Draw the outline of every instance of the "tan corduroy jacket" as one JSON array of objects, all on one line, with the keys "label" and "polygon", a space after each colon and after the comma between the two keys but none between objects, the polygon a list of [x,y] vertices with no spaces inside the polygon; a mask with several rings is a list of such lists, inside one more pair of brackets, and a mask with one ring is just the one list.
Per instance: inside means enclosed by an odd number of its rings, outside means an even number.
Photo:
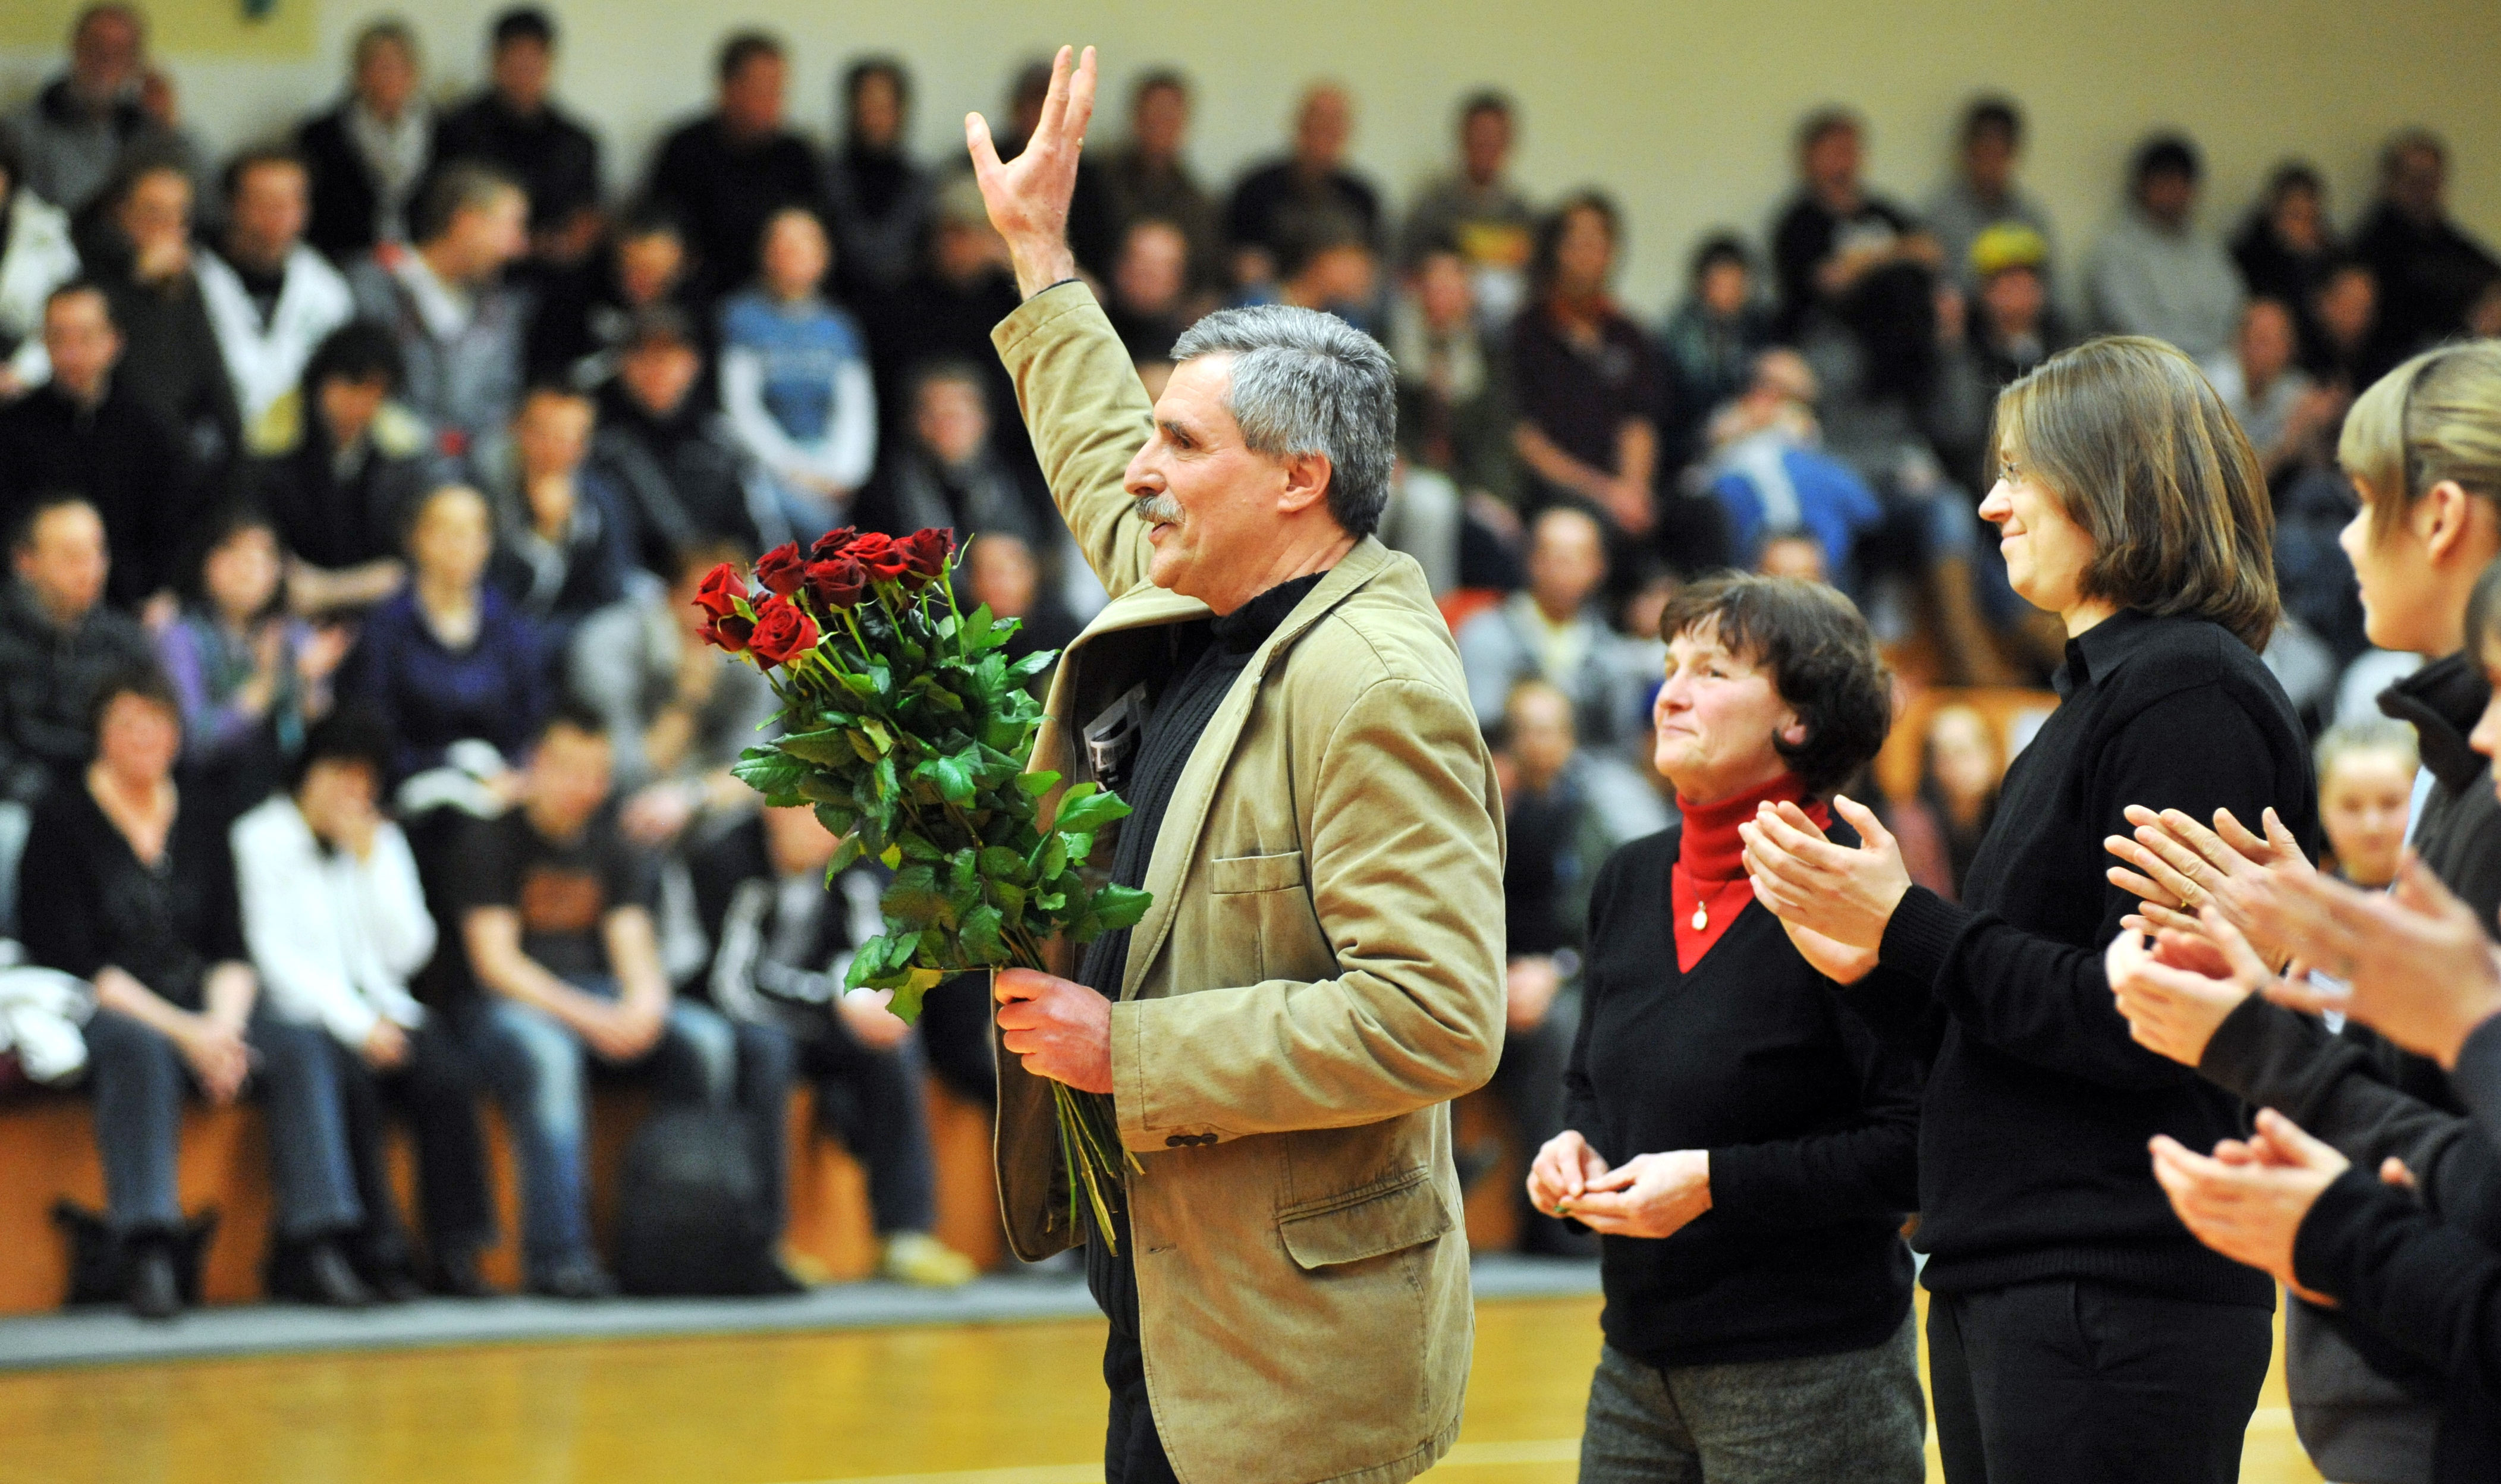
[{"label": "tan corduroy jacket", "polygon": [[[1169,803],[1146,878],[1154,903],[1136,929],[1112,1025],[1115,1098],[1122,1139],[1145,1168],[1127,1178],[1148,1389],[1161,1438],[1184,1484],[1398,1484],[1431,1466],[1457,1433],[1473,1336],[1468,1256],[1445,1104],[1489,1079],[1503,1041],[1505,965],[1502,807],[1451,640],[1417,564],[1367,537],[1315,587],[1249,661],[1196,744]],[[1061,512],[1114,599],[1065,653],[1032,765],[1086,777],[1082,729],[1138,682],[1167,680],[1167,626],[1209,616],[1209,609],[1149,582],[1150,544],[1121,483],[1126,464],[1150,434],[1150,409],[1125,350],[1088,290],[1072,282],[1039,294],[993,331]],[[1048,1086],[1002,1052],[997,1162],[1007,1227],[1017,1252],[1035,1259],[1072,1243]]]}]

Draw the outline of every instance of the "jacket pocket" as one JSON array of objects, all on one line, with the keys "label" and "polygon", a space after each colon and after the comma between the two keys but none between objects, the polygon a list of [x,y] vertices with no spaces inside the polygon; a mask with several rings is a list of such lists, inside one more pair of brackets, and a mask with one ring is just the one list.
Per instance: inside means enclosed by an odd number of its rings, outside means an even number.
[{"label": "jacket pocket", "polygon": [[1300,850],[1277,854],[1217,858],[1208,861],[1210,893],[1217,895],[1245,894],[1280,890],[1300,886],[1304,881],[1304,856]]},{"label": "jacket pocket", "polygon": [[1295,1265],[1307,1270],[1358,1262],[1413,1247],[1447,1235],[1455,1225],[1427,1171],[1418,1169],[1396,1177],[1384,1188],[1353,1193],[1286,1209],[1280,1217],[1280,1233]]}]

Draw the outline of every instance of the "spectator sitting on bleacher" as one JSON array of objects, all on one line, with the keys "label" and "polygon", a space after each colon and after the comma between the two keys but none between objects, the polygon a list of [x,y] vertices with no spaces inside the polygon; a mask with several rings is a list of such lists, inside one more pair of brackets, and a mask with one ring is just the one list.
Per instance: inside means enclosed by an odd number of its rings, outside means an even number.
[{"label": "spectator sitting on bleacher", "polygon": [[[937,1240],[934,1170],[926,1108],[926,1060],[918,1034],[885,1008],[884,996],[843,990],[843,975],[855,945],[884,930],[877,904],[883,874],[863,864],[827,883],[824,873],[838,843],[806,808],[766,809],[701,852],[692,865],[699,915],[713,950],[708,973],[687,988],[741,1025],[744,1034],[774,1038],[815,1086],[817,1120],[840,1138],[865,1168],[882,1276],[921,1287],[957,1287],[976,1275],[974,1263]],[[773,1190],[784,1188],[777,1163]]]},{"label": "spectator sitting on bleacher", "polygon": [[854,63],[844,76],[841,142],[826,160],[823,195],[836,236],[837,280],[847,297],[891,293],[913,275],[934,205],[937,182],[933,173],[911,158],[908,148],[912,83],[903,63],[893,57],[870,57]]},{"label": "spectator sitting on bleacher", "polygon": [[650,858],[625,842],[611,803],[612,750],[601,719],[584,710],[562,710],[538,734],[516,808],[471,825],[458,858],[461,937],[482,996],[466,1007],[464,1037],[500,1102],[519,1153],[523,1189],[524,1267],[530,1291],[573,1300],[608,1297],[615,1287],[592,1249],[588,1218],[588,1072],[590,1064],[651,1070],[662,1099],[739,1108],[748,1122],[761,1170],[779,1168],[790,1072],[784,1043],[765,1032],[740,1030],[704,1006],[675,1000],[661,964],[652,915],[655,893]]},{"label": "spectator sitting on bleacher", "polygon": [[28,860],[42,864],[20,877],[21,930],[32,961],[92,982],[100,1006],[84,1031],[92,1064],[96,1138],[105,1168],[109,1226],[122,1243],[125,1300],[141,1317],[167,1318],[181,1306],[170,1240],[185,1227],[176,1181],[184,1087],[196,1088],[217,1106],[233,1103],[250,1080],[265,1097],[276,1212],[269,1288],[277,1295],[328,1305],[359,1306],[373,1298],[337,1244],[362,1220],[319,1033],[256,1012],[257,986],[241,933],[225,829],[181,802],[172,775],[182,740],[179,706],[163,678],[150,668],[122,671],[96,688],[96,759],[83,776],[65,775],[37,808],[28,839]]},{"label": "spectator sitting on bleacher", "polygon": [[2088,298],[2097,327],[2113,333],[2150,336],[2169,342],[2197,361],[2227,349],[2246,292],[2238,269],[2219,242],[2196,228],[2194,217],[2203,171],[2195,147],[2184,137],[2165,134],[2141,145],[2131,164],[2129,204],[2093,248],[2085,267]]},{"label": "spectator sitting on bleacher", "polygon": [[1104,308],[1134,361],[1170,361],[1175,343],[1197,317],[1200,305],[1189,296],[1187,241],[1177,223],[1150,215],[1133,220],[1123,228]]},{"label": "spectator sitting on bleacher", "polygon": [[598,260],[544,283],[533,312],[526,348],[527,373],[534,384],[563,383],[584,392],[593,392],[614,376],[643,312],[666,305],[692,314],[689,285],[693,263],[682,224],[666,208],[643,203],[621,213]]},{"label": "spectator sitting on bleacher", "polygon": [[225,233],[218,248],[199,252],[193,261],[197,282],[241,418],[245,446],[271,406],[298,385],[308,361],[326,337],[354,316],[354,302],[344,277],[302,240],[309,212],[308,175],[302,158],[285,148],[262,148],[240,154],[224,171]]},{"label": "spectator sitting on bleacher", "polygon": [[412,200],[427,176],[434,119],[422,83],[417,43],[406,20],[386,16],[361,26],[350,45],[351,67],[348,94],[330,110],[303,122],[294,137],[311,174],[312,212],[306,240],[342,268],[382,242],[405,242]]},{"label": "spectator sitting on bleacher", "polygon": [[149,63],[145,21],[136,6],[105,2],[84,7],[73,26],[68,67],[1,125],[14,137],[29,181],[43,198],[73,214],[83,210],[129,157],[143,152],[190,164],[194,151],[170,115],[171,94]]},{"label": "spectator sitting on bleacher", "polygon": [[[1643,832],[1617,829],[1585,791],[1571,699],[1551,683],[1531,678],[1512,689],[1498,736],[1509,843],[1505,871],[1507,936],[1507,1035],[1492,1081],[1509,1113],[1514,1134],[1523,1151],[1539,1149],[1563,1128],[1563,1075],[1578,1021],[1578,996],[1590,888],[1613,847]],[[1594,1248],[1590,1239],[1528,1204],[1524,1190],[1513,1193],[1519,1205],[1522,1251],[1584,1257]]]},{"label": "spectator sitting on bleacher", "polygon": [[111,675],[153,664],[149,639],[135,619],[104,605],[110,562],[103,522],[92,506],[73,494],[36,496],[14,535],[11,548],[15,577],[0,610],[0,795],[22,807],[64,780],[74,781],[93,753],[92,711],[99,686]]},{"label": "spectator sitting on bleacher", "polygon": [[299,388],[275,404],[252,435],[258,457],[248,471],[254,498],[269,514],[285,551],[288,606],[303,616],[357,616],[396,592],[408,577],[401,553],[406,525],[426,483],[430,436],[421,419],[392,398],[402,378],[399,352],[387,331],[371,321],[351,321],[331,334],[312,355]]},{"label": "spectator sitting on bleacher", "polygon": [[745,747],[755,744],[778,705],[764,674],[724,654],[702,638],[708,615],[693,601],[705,576],[722,562],[745,565],[746,553],[732,545],[709,544],[688,547],[679,558],[671,585],[645,600],[619,604],[589,616],[576,631],[567,659],[570,693],[604,718],[611,743],[621,826],[630,840],[643,846],[668,845],[701,815],[732,816],[751,807],[755,793],[728,772]]},{"label": "spectator sitting on bleacher", "polygon": [[239,819],[231,831],[245,936],[272,1015],[318,1032],[337,1085],[354,1168],[361,1219],[349,1256],[362,1277],[385,1297],[414,1297],[415,1259],[401,1220],[384,1145],[386,1104],[403,1109],[415,1132],[425,1243],[435,1289],[463,1298],[490,1293],[477,1263],[495,1231],[477,1110],[475,1078],[447,1028],[409,994],[409,980],[433,953],[438,940],[407,841],[377,807],[389,764],[390,739],[370,714],[349,711],[326,717],[311,729],[293,765],[290,785]]},{"label": "spectator sitting on bleacher", "polygon": [[782,42],[767,33],[745,29],[724,40],[716,59],[716,108],[673,130],[654,148],[646,195],[675,211],[690,232],[696,252],[696,293],[708,303],[730,292],[752,277],[763,230],[773,213],[789,205],[817,208],[822,184],[820,165],[813,146],[788,128],[784,115],[788,64]]},{"label": "spectator sitting on bleacher", "polygon": [[222,510],[208,525],[181,615],[154,633],[158,658],[181,702],[185,742],[180,777],[190,807],[229,822],[281,787],[309,724],[329,709],[331,678],[350,639],[337,626],[319,629],[279,611],[282,553],[268,517],[247,504]]},{"label": "spectator sitting on bleacher", "polygon": [[1424,186],[1410,209],[1398,247],[1398,267],[1412,270],[1425,253],[1443,246],[1456,248],[1471,279],[1475,297],[1489,324],[1507,323],[1525,303],[1528,290],[1527,270],[1537,228],[1536,213],[1510,174],[1516,137],[1515,107],[1509,95],[1485,88],[1464,98],[1457,113],[1458,167]]},{"label": "spectator sitting on bleacher", "polygon": [[598,473],[584,468],[595,415],[589,396],[563,386],[541,386],[526,394],[507,433],[478,446],[470,462],[480,487],[495,506],[497,539],[488,580],[544,631],[551,659],[564,646],[575,627],[593,612],[628,598],[637,580],[651,583],[639,568],[639,541],[627,497]]},{"label": "spectator sitting on bleacher", "polygon": [[789,537],[773,497],[727,421],[704,394],[706,354],[691,318],[671,304],[649,307],[636,314],[618,346],[617,374],[596,390],[597,421],[587,466],[627,495],[635,513],[645,566],[665,572],[672,553],[701,543],[725,542],[758,552]]},{"label": "spectator sitting on bleacher", "polygon": [[25,182],[13,141],[0,129],[0,406],[13,401],[50,377],[50,367],[43,344],[44,306],[52,289],[78,276],[81,266],[65,213],[44,200]]},{"label": "spectator sitting on bleacher", "polygon": [[1388,313],[1387,342],[1399,369],[1397,431],[1400,453],[1408,462],[1444,475],[1457,486],[1478,519],[1516,544],[1522,478],[1513,440],[1517,417],[1511,393],[1509,358],[1483,323],[1466,261],[1452,246],[1441,245],[1423,249]]},{"label": "spectator sitting on bleacher", "polygon": [[522,5],[504,10],[491,24],[488,85],[439,120],[433,144],[434,159],[446,164],[466,159],[491,163],[518,181],[529,196],[532,266],[552,272],[574,268],[585,258],[598,241],[601,225],[601,150],[598,139],[556,105],[551,95],[557,39],[552,17],[536,5]]},{"label": "spectator sitting on bleacher", "polygon": [[1773,311],[1757,290],[1753,258],[1740,236],[1722,231],[1705,241],[1691,260],[1686,296],[1665,323],[1659,341],[1677,383],[1677,409],[1687,423],[1686,442],[1715,409],[1745,391],[1754,376],[1756,359],[1772,343]]},{"label": "spectator sitting on bleacher", "polygon": [[814,209],[792,205],[777,211],[766,221],[756,253],[760,268],[753,283],[721,306],[720,397],[731,425],[770,479],[783,517],[805,543],[844,519],[875,461],[878,430],[877,396],[861,331],[849,313],[827,302],[819,290],[832,262],[829,238]]},{"label": "spectator sitting on bleacher", "polygon": [[1595,517],[1575,507],[1555,507],[1539,515],[1530,527],[1526,563],[1529,587],[1463,623],[1456,638],[1459,652],[1479,723],[1490,731],[1500,723],[1513,688],[1526,679],[1546,679],[1573,701],[1577,735],[1585,752],[1590,791],[1611,817],[1644,825],[1634,835],[1665,825],[1664,809],[1631,764],[1627,751],[1648,738],[1646,705],[1653,681],[1646,652],[1609,627],[1596,602],[1607,570],[1603,540]]},{"label": "spectator sitting on bleacher", "polygon": [[132,397],[171,427],[202,470],[218,475],[241,448],[241,418],[195,267],[195,190],[190,177],[177,164],[150,158],[135,161],[118,174],[93,207],[74,220],[75,239],[87,274],[104,289],[125,346],[116,376]]},{"label": "spectator sitting on bleacher", "polygon": [[912,419],[907,442],[890,459],[880,480],[862,500],[859,511],[863,526],[901,535],[928,527],[953,528],[962,540],[997,531],[1018,536],[1039,552],[1066,541],[1044,487],[1024,481],[994,445],[985,390],[978,368],[960,361],[941,360],[926,364],[912,378],[909,398]]},{"label": "spectator sitting on bleacher", "polygon": [[484,497],[465,486],[446,485],[425,497],[413,515],[407,544],[413,577],[403,589],[367,617],[341,691],[376,709],[395,741],[391,774],[394,788],[420,772],[442,768],[457,743],[482,741],[494,750],[502,767],[485,770],[505,801],[517,781],[507,770],[533,733],[547,706],[540,636],[533,624],[483,579],[492,549],[492,519]]},{"label": "spectator sitting on bleacher", "polygon": [[50,292],[44,312],[44,337],[51,366],[51,379],[0,411],[0,508],[21,514],[35,498],[65,491],[83,498],[101,518],[114,562],[108,593],[115,604],[133,610],[171,586],[196,480],[188,453],[170,427],[134,398],[117,373],[125,350],[106,293],[91,281],[75,279]]},{"label": "spectator sitting on bleacher", "polygon": [[349,275],[360,316],[376,319],[391,332],[402,355],[405,398],[434,428],[440,452],[454,459],[465,454],[474,442],[504,427],[514,413],[523,387],[523,334],[530,313],[530,294],[505,279],[505,270],[526,250],[527,196],[514,181],[488,166],[466,161],[444,167],[423,190],[413,223],[414,244],[383,243]]},{"label": "spectator sitting on bleacher", "polygon": [[1751,385],[1713,418],[1709,431],[1713,451],[1702,472],[1711,492],[1726,509],[1734,546],[1745,564],[1759,566],[1765,546],[1775,539],[1806,534],[1819,546],[1822,574],[1848,573],[1856,539],[1883,518],[1879,501],[1853,469],[1820,451],[1813,407],[1817,391],[1813,372],[1795,351],[1773,348],[1756,358]]}]

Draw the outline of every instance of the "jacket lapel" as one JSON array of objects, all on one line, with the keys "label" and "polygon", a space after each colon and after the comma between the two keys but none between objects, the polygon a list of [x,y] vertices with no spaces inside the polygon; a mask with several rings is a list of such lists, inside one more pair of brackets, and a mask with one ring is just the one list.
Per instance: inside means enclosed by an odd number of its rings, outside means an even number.
[{"label": "jacket lapel", "polygon": [[1377,539],[1366,537],[1303,600],[1250,658],[1196,743],[1176,786],[1151,853],[1146,887],[1153,900],[1133,934],[1119,999],[1133,1000],[1170,931],[1178,907],[1178,894],[1199,853],[1201,837],[1218,780],[1230,762],[1266,674],[1278,656],[1342,601],[1373,580],[1388,566],[1392,555]]}]

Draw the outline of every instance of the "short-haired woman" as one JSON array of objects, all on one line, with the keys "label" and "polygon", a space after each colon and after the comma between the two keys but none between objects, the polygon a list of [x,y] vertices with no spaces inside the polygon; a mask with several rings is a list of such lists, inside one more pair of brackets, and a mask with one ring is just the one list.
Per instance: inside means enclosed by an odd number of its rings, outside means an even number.
[{"label": "short-haired woman", "polygon": [[1567,1129],[1540,1150],[1527,1184],[1539,1209],[1577,1218],[1602,1236],[1605,1346],[1592,1386],[1582,1456],[1582,1480],[1827,1481],[1905,1484],[1921,1479],[1924,1424],[1910,1309],[1911,1260],[1897,1231],[1916,1195],[1917,1071],[1841,1006],[1830,983],[1754,905],[1736,830],[1766,801],[1784,801],[1828,822],[1821,797],[1874,757],[1890,723],[1889,681],[1863,618],[1833,589],[1802,580],[1733,575],[1705,579],[1671,599],[1660,629],[1670,647],[1655,709],[1657,768],[1677,787],[1682,823],[1617,850],[1592,888],[1583,1020],[1567,1072]]},{"label": "short-haired woman", "polygon": [[190,1087],[222,1106],[253,1083],[266,1102],[280,1254],[272,1285],[283,1295],[336,1305],[360,1305],[371,1298],[337,1243],[361,1223],[336,1104],[317,1034],[258,1012],[256,980],[243,942],[224,820],[184,804],[173,779],[182,742],[181,706],[156,671],[132,669],[106,678],[94,704],[95,759],[82,778],[64,779],[36,807],[28,838],[21,908],[25,945],[33,962],[90,981],[99,1006],[85,1029],[110,1224],[122,1248],[125,1299],[141,1317],[169,1318],[182,1303],[172,1252],[184,1224],[176,1183],[183,1092]]},{"label": "short-haired woman", "polygon": [[2129,805],[2255,820],[2272,808],[2300,851],[2316,854],[2316,814],[2304,730],[2258,655],[2277,620],[2268,493],[2252,448],[2193,363],[2162,342],[2127,337],[2098,340],[2054,357],[2002,394],[1997,410],[1998,480],[1979,513],[1997,526],[2014,590],[2061,618],[2070,639],[2056,681],[2063,703],[2013,766],[1958,907],[1911,884],[1893,841],[1866,808],[1843,799],[1835,807],[1866,839],[1855,848],[1832,842],[1792,804],[1743,826],[1756,893],[1880,1034],[1927,1061],[1919,1172],[1932,1382],[1943,1462],[1953,1481],[2231,1481],[2271,1350],[2272,1282],[2202,1246],[2178,1220],[2151,1176],[2146,1146],[2159,1133],[2201,1150],[2246,1131],[2240,1101],[2135,1041],[2113,1001],[2102,953],[2138,903],[2105,876],[2104,840],[2126,831]]}]

